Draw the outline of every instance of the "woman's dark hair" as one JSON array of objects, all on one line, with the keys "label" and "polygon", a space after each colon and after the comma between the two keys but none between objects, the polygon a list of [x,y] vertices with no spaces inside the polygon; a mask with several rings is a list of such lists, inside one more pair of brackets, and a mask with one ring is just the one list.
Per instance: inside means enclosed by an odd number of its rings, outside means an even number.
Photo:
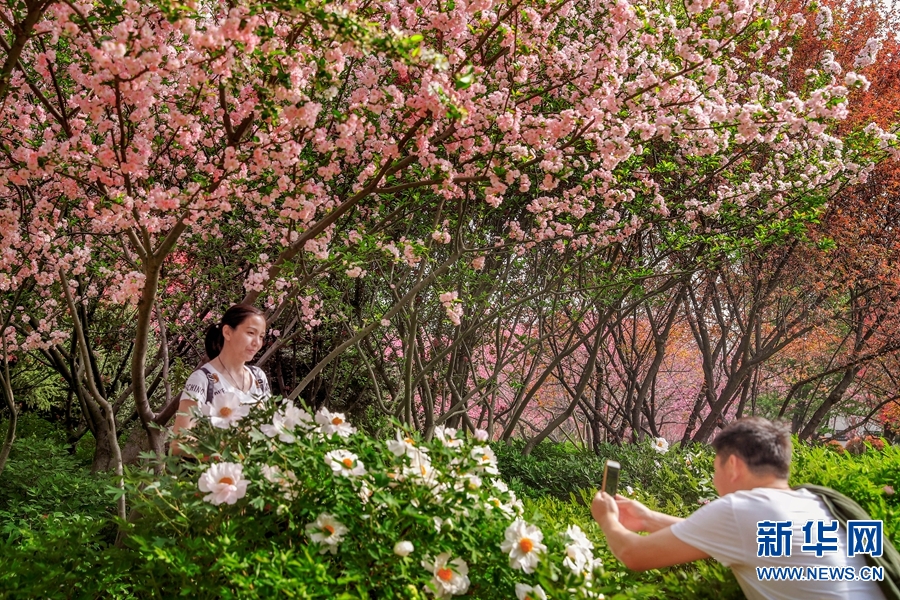
[{"label": "woman's dark hair", "polygon": [[246,304],[237,304],[230,307],[224,314],[219,323],[213,324],[207,329],[205,337],[205,350],[209,361],[214,359],[221,353],[224,343],[223,326],[227,325],[234,329],[236,328],[248,318],[252,316],[264,316],[263,312],[254,306]]}]

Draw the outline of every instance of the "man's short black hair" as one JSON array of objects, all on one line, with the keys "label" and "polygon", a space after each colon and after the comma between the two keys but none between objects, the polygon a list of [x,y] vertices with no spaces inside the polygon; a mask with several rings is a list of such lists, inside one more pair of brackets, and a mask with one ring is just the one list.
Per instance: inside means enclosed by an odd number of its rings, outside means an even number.
[{"label": "man's short black hair", "polygon": [[742,459],[753,473],[758,475],[769,474],[787,479],[789,475],[792,451],[792,445],[790,429],[786,424],[770,421],[761,417],[747,417],[736,421],[725,427],[711,443],[721,460],[725,460],[733,454]]}]

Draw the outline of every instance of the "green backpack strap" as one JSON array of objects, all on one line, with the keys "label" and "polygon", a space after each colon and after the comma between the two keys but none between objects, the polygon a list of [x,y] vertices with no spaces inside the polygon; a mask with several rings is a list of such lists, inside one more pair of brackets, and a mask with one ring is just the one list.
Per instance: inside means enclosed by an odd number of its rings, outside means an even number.
[{"label": "green backpack strap", "polygon": [[[852,499],[831,488],[810,484],[802,484],[792,489],[805,489],[818,496],[837,520],[839,520],[846,530],[848,520],[871,520],[871,518],[863,508]],[[881,557],[864,556],[868,565],[884,568],[884,580],[877,582],[887,600],[900,600],[900,554],[885,534],[883,538],[883,552]]]}]

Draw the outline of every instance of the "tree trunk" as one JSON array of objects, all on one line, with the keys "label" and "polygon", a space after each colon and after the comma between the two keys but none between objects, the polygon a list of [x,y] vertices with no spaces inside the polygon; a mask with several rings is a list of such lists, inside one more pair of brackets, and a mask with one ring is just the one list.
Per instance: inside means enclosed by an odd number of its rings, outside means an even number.
[{"label": "tree trunk", "polygon": [[858,368],[850,368],[844,371],[842,378],[815,412],[806,425],[799,434],[799,439],[804,440],[809,439],[815,433],[822,421],[829,411],[844,395],[846,391],[855,379],[858,371]]},{"label": "tree trunk", "polygon": [[95,442],[96,444],[91,469],[92,473],[104,472],[115,469],[115,464],[114,451],[111,443],[113,438],[110,434],[109,427],[105,425],[105,419],[100,419],[95,434]]},{"label": "tree trunk", "polygon": [[523,449],[522,454],[526,456],[542,441],[548,437],[551,433],[571,416],[582,397],[593,374],[595,367],[601,344],[604,339],[603,330],[598,327],[595,334],[596,337],[587,362],[582,373],[579,383],[574,391],[572,400],[568,408],[561,414],[554,419],[536,436],[529,441]]},{"label": "tree trunk", "polygon": [[92,373],[91,360],[86,339],[64,270],[60,267],[59,271],[60,281],[73,322],[82,359],[82,367],[79,374],[74,379],[78,381],[83,373],[90,397],[99,405],[102,414],[104,427],[98,427],[97,432],[106,431],[97,437],[98,451],[100,448],[101,438],[105,438],[104,442],[111,451],[113,467],[117,476],[117,486],[122,492],[117,502],[117,512],[120,519],[124,521],[127,517],[124,490],[124,476],[120,450],[116,434],[116,426],[115,413],[112,406],[104,396],[99,392]]},{"label": "tree trunk", "polygon": [[13,444],[15,440],[15,436],[17,424],[17,412],[10,380],[8,361],[6,359],[5,346],[6,346],[4,337],[4,374],[0,374],[0,381],[2,381],[3,394],[10,412],[10,420],[7,429],[7,433],[0,454],[0,476],[4,470]]},{"label": "tree trunk", "polygon": [[700,418],[702,411],[703,405],[707,395],[707,383],[704,381],[701,385],[701,387],[697,394],[697,398],[690,414],[681,442],[681,446],[686,447],[690,445],[693,441],[692,436],[693,429],[696,423]]}]

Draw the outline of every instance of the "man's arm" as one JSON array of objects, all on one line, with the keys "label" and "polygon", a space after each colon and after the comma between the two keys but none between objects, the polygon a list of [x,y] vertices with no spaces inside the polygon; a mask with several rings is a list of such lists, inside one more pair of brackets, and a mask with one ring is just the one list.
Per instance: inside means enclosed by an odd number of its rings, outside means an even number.
[{"label": "man's arm", "polygon": [[626,498],[616,494],[615,498],[618,511],[618,520],[627,530],[635,532],[647,532],[652,533],[673,525],[685,519],[651,510],[638,501]]},{"label": "man's arm", "polygon": [[[619,510],[615,500],[603,492],[597,492],[591,506],[592,514],[606,535],[608,546],[615,556],[629,569],[640,571],[671,566],[708,558],[708,554],[680,540],[671,532],[671,523],[646,536],[642,536],[630,531],[619,522]],[[652,524],[659,524],[658,518]]]}]

